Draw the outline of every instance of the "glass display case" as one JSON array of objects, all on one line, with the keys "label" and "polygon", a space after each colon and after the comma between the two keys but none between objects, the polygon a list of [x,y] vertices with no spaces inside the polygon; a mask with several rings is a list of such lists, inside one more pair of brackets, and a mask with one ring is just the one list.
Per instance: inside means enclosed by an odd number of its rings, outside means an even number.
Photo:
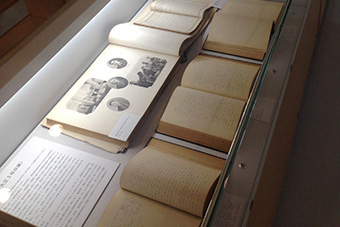
[{"label": "glass display case", "polygon": [[[319,17],[320,1],[293,1],[286,1],[269,46],[268,51],[263,61],[249,61],[261,65],[260,73],[256,81],[230,149],[228,155],[223,156],[226,162],[211,201],[201,226],[242,226],[251,225],[255,223],[265,225],[273,219],[286,163],[288,159],[290,145],[294,131],[299,104],[320,18]],[[172,91],[178,85],[180,76],[186,65],[184,64],[165,89],[135,137],[130,147],[123,153],[113,154],[76,139],[63,135],[52,137],[40,123],[51,109],[82,74],[108,43],[108,33],[114,25],[128,21],[136,15],[146,2],[137,0],[117,0],[109,2],[92,18],[91,10],[99,10],[94,6],[90,6],[85,14],[73,23],[89,22],[61,48],[58,46],[68,34],[61,34],[42,53],[53,49],[56,53],[51,59],[37,58],[32,60],[27,67],[34,66],[37,61],[47,61],[36,73],[32,74],[32,78],[10,99],[0,108],[0,161],[2,165],[16,155],[33,138],[37,137],[85,152],[121,164],[116,171],[85,221],[84,226],[96,226],[114,193],[119,189],[120,176],[127,162],[148,143],[149,139],[154,136],[155,129]],[[206,34],[202,34],[195,42],[188,54],[189,58],[205,52],[201,48]],[[0,97],[10,88],[10,84],[0,91]],[[236,58],[230,55],[231,60]]]}]

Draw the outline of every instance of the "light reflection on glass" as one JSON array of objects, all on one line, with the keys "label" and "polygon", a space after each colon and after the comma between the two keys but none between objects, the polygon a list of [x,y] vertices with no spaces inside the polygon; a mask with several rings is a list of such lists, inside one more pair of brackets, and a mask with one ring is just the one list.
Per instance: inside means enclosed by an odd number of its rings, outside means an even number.
[{"label": "light reflection on glass", "polygon": [[9,199],[12,193],[12,191],[8,188],[1,188],[0,191],[0,204],[5,204]]},{"label": "light reflection on glass", "polygon": [[54,124],[56,125],[51,126],[49,130],[49,135],[55,137],[61,136],[59,135],[61,134],[63,130],[63,126],[59,124]]}]

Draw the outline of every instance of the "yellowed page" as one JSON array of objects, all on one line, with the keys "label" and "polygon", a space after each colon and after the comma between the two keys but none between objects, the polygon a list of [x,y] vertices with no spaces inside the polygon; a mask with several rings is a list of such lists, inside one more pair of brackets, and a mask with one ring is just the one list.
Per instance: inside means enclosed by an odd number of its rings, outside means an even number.
[{"label": "yellowed page", "polygon": [[221,12],[217,12],[212,21],[207,40],[204,46],[205,49],[226,53],[234,55],[262,60],[267,49],[269,42],[273,23],[272,20],[268,20],[256,18],[243,17],[225,14]]},{"label": "yellowed page", "polygon": [[124,190],[120,189],[113,197],[105,211],[97,227],[105,227],[128,226],[132,227],[137,226],[160,227],[191,227],[200,226],[201,218],[197,217],[162,204],[138,195]]},{"label": "yellowed page", "polygon": [[255,78],[260,67],[259,65],[245,63],[219,58],[209,56],[199,55],[188,65],[182,77],[181,86],[199,90],[247,101]]},{"label": "yellowed page", "polygon": [[151,11],[147,16],[146,18],[143,18],[143,21],[137,21],[134,23],[141,25],[150,27],[155,28],[162,29],[170,31],[174,31],[180,33],[189,34],[193,32],[198,26],[202,19],[201,17],[196,17],[184,15],[175,14],[171,14],[162,12],[157,12]]},{"label": "yellowed page", "polygon": [[223,9],[222,10],[223,13],[230,15],[236,15],[242,17],[249,17],[263,19],[268,19],[273,21],[276,23],[277,20],[280,14],[284,4],[281,2],[266,1],[254,0],[228,0]]},{"label": "yellowed page", "polygon": [[110,43],[129,47],[134,48],[147,50],[160,53],[165,53],[171,55],[178,56],[182,55],[181,51],[182,46],[185,40],[187,40],[190,36],[188,35],[161,30],[148,27],[140,26],[133,24],[133,22],[126,23],[122,23],[115,26],[111,29],[109,36],[109,41]]},{"label": "yellowed page", "polygon": [[[162,133],[181,138],[196,143],[217,149],[228,150],[230,147],[222,147],[230,145],[236,131],[245,103],[244,101],[239,100],[209,93],[182,87],[177,87],[172,95],[168,104],[164,112],[157,130]],[[220,145],[219,139],[222,141]],[[226,141],[230,143],[224,143]]]},{"label": "yellowed page", "polygon": [[202,20],[204,13],[210,6],[209,4],[204,2],[198,1],[164,0],[155,0],[145,10],[148,10],[148,13],[144,14],[144,16],[134,21],[135,24],[166,30],[171,31],[187,34],[192,33],[198,26]]},{"label": "yellowed page", "polygon": [[210,5],[212,1],[210,0],[154,0],[151,4],[150,6],[152,11],[165,12],[173,14],[185,15],[197,17],[202,17],[204,12]]},{"label": "yellowed page", "polygon": [[[97,134],[99,136],[108,137],[123,141],[127,141],[130,134],[128,130],[134,130],[167,79],[170,73],[178,61],[178,57],[109,44],[94,62],[58,103],[47,116],[46,119],[52,121],[75,128]],[[118,123],[123,124],[120,127]]]},{"label": "yellowed page", "polygon": [[156,139],[152,138],[148,145],[148,147],[149,147],[158,151],[170,153],[170,154],[179,156],[179,157],[187,159],[191,161],[198,162],[203,164],[217,169],[221,171],[222,170],[225,163],[225,159],[219,158],[211,155],[196,151],[191,150],[191,149],[180,146]]},{"label": "yellowed page", "polygon": [[191,161],[146,147],[133,157],[124,169],[121,178],[120,184],[121,188],[128,190],[135,193],[157,201],[198,216],[202,217],[207,205],[207,197],[211,195],[213,187],[221,171],[196,162]]}]

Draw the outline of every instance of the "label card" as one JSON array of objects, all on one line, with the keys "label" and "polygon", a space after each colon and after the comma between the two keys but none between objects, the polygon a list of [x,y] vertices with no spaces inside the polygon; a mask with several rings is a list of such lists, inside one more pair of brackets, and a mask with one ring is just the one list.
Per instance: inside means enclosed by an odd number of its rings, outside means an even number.
[{"label": "label card", "polygon": [[36,137],[33,137],[30,141],[1,167],[0,172],[0,188],[6,188],[12,192],[7,202],[0,204],[0,210],[33,224],[39,226],[82,226],[119,166],[119,163],[90,154],[73,148]]},{"label": "label card", "polygon": [[123,141],[127,141],[127,140],[134,129],[138,123],[141,118],[141,116],[133,114],[125,113],[124,113],[112,130],[109,135],[109,137]]},{"label": "label card", "polygon": [[254,108],[251,114],[251,118],[262,121],[267,122],[267,123],[270,122],[272,117],[276,101],[276,100],[272,98],[262,97],[258,97]]}]

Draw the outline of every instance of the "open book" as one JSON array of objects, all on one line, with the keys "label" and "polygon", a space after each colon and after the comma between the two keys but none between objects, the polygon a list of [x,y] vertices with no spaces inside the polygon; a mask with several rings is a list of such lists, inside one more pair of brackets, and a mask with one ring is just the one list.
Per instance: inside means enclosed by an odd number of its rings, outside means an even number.
[{"label": "open book", "polygon": [[124,169],[120,181],[120,190],[116,192],[105,211],[98,226],[199,226],[211,197],[217,181],[223,167],[225,160],[159,140],[152,139],[146,148],[143,149],[132,158]]},{"label": "open book", "polygon": [[160,29],[187,34],[192,34],[195,32],[199,32],[210,20],[214,14],[216,10],[211,6],[212,0],[155,0],[150,4],[148,5],[138,18],[134,19],[134,23],[138,25],[151,27],[153,28]]},{"label": "open book", "polygon": [[233,61],[225,59],[208,56],[198,55],[187,67],[182,77],[181,86],[177,87],[173,93],[158,125],[157,132],[188,141],[212,148],[223,151],[228,151],[239,123],[246,102],[248,98],[260,66],[251,64]]},{"label": "open book", "polygon": [[187,35],[135,25],[131,22],[115,26],[111,31],[109,37],[110,44],[106,47],[78,80],[50,112],[42,124],[49,127],[55,124],[61,124],[66,134],[112,152],[119,152],[128,146],[131,139],[164,86],[171,77],[181,65],[181,58],[187,48],[193,40]]},{"label": "open book", "polygon": [[272,32],[273,26],[276,22],[280,14],[283,7],[283,3],[266,1],[250,0],[229,0],[221,11],[217,12],[212,21],[208,37],[204,45],[204,49],[255,59],[262,60],[267,50]]}]

